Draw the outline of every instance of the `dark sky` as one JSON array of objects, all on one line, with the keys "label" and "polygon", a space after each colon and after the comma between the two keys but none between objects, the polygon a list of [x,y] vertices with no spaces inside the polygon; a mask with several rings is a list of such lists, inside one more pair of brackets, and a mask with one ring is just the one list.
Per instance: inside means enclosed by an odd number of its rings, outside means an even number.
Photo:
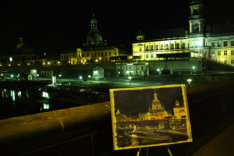
[{"label": "dark sky", "polygon": [[[159,29],[183,27],[187,26],[188,12],[188,0],[170,1],[172,0],[164,1],[129,1],[125,0],[111,1],[97,1],[65,0],[50,1],[36,0],[10,0],[6,0],[0,3],[0,18],[1,22],[0,33],[1,39],[0,48],[14,48],[18,37],[22,36],[26,44],[30,47],[38,49],[59,51],[60,50],[65,50],[74,49],[80,46],[86,40],[86,36],[89,30],[89,24],[91,16],[94,12],[98,22],[99,28],[102,34],[103,38],[112,43],[122,43],[129,46],[135,40],[135,36],[138,29],[148,32]],[[210,6],[207,11],[210,16],[210,21],[218,21],[218,18],[224,20],[229,18],[233,23],[233,17],[231,1],[223,0],[219,2],[207,1],[207,8]]]},{"label": "dark sky", "polygon": [[[149,108],[152,104],[152,102],[154,98],[154,90],[152,89],[144,89],[142,90],[131,90],[115,91],[114,94],[115,106],[116,112],[118,108],[122,114],[133,114],[141,112],[147,112]],[[172,113],[173,111],[173,107],[175,106],[175,102],[177,99],[180,103],[180,107],[184,105],[183,100],[181,87],[174,87],[172,88],[162,88],[156,89],[156,92],[159,100],[166,110]]]}]

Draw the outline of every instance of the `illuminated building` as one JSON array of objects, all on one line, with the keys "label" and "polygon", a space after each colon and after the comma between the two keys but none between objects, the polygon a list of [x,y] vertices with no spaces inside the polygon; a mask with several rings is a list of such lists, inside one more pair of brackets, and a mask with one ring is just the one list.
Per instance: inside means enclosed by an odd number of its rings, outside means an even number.
[{"label": "illuminated building", "polygon": [[123,77],[130,76],[149,76],[149,63],[147,62],[133,62],[131,63],[116,63],[116,73],[117,77],[120,77],[125,76]]},{"label": "illuminated building", "polygon": [[187,29],[182,28],[174,29],[163,30],[157,33],[152,33],[150,39],[145,41],[145,37],[144,33],[140,32],[137,34],[135,43],[132,43],[133,56],[135,60],[146,61],[171,60],[182,60],[201,59],[205,59],[231,65],[234,65],[234,25],[229,22],[220,24],[208,25],[204,16],[203,17],[204,7],[201,0],[192,0],[190,3],[190,16],[188,22],[190,27]]},{"label": "illuminated building", "polygon": [[61,53],[60,56],[60,61],[66,64],[73,64],[71,65],[78,64],[99,63],[102,62],[120,62],[123,58],[127,57],[125,52],[124,50],[113,45],[109,45],[105,40],[104,42],[101,34],[98,29],[97,21],[94,16],[93,16],[90,23],[90,30],[88,34],[87,35],[87,39],[85,44],[81,48],[77,48],[76,51]]},{"label": "illuminated building", "polygon": [[182,119],[186,117],[185,108],[180,106],[179,102],[176,100],[175,107],[173,109],[174,113],[174,117],[177,119]]}]

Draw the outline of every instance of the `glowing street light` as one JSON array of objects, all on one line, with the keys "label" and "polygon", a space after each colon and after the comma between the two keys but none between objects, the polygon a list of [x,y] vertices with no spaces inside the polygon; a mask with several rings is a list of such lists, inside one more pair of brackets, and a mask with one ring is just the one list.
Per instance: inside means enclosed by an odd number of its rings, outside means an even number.
[{"label": "glowing street light", "polygon": [[130,76],[128,76],[129,83],[130,85],[132,77]]},{"label": "glowing street light", "polygon": [[189,87],[192,81],[192,79],[190,78],[188,79],[187,80]]},{"label": "glowing street light", "polygon": [[79,79],[82,80],[84,78],[81,76],[79,76]]}]

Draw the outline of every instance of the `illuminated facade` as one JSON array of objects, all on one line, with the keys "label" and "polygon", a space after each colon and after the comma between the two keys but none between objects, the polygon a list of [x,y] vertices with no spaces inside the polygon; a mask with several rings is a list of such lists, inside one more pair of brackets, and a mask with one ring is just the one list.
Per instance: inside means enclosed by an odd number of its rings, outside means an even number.
[{"label": "illuminated facade", "polygon": [[131,76],[135,77],[136,76],[149,76],[149,63],[147,62],[133,62],[131,63],[116,63],[116,73],[117,77],[121,77],[123,76],[127,77]]},{"label": "illuminated facade", "polygon": [[121,49],[116,46],[110,45],[108,45],[106,41],[103,41],[102,36],[98,29],[97,20],[93,17],[90,23],[90,30],[87,36],[86,44],[81,48],[77,48],[77,50],[72,52],[65,53],[61,53],[60,55],[61,61],[62,62],[66,64],[73,64],[71,65],[80,64],[96,63],[103,62],[120,62],[121,60],[121,56],[126,56],[126,55],[125,51]]},{"label": "illuminated facade", "polygon": [[132,44],[133,57],[137,60],[144,61],[170,60],[188,60],[193,58],[197,59],[204,58],[226,64],[234,65],[234,25],[230,23],[216,24],[211,26],[206,24],[206,20],[203,15],[204,7],[201,0],[192,0],[190,4],[189,30],[182,28],[170,30],[160,31],[159,34],[164,36],[155,35],[152,40],[145,40],[145,34],[139,33],[136,38],[136,42]]}]

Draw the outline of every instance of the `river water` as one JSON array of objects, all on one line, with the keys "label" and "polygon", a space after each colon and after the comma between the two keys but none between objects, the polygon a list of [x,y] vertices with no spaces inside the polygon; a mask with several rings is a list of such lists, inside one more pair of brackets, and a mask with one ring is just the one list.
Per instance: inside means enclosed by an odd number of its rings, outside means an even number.
[{"label": "river water", "polygon": [[38,84],[40,85],[19,83],[17,84],[13,83],[9,83],[4,85],[0,84],[0,119],[25,115],[32,114],[60,109],[78,106],[89,104],[95,104],[93,103],[108,101],[109,99],[109,94],[107,93],[101,92],[91,88],[85,88],[70,86],[65,86],[49,87],[46,85]]}]

